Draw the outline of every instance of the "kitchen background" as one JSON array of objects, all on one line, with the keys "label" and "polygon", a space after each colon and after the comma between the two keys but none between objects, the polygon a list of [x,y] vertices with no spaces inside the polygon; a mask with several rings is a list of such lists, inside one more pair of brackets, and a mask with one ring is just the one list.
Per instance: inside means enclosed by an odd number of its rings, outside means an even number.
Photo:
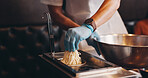
[{"label": "kitchen background", "polygon": [[[48,36],[47,31],[46,22],[47,20],[45,15],[43,14],[48,11],[47,6],[44,5],[40,3],[40,0],[1,0],[0,3],[1,3],[0,8],[0,62],[0,78],[9,78],[7,77],[16,78],[42,78],[53,75],[52,73],[56,71],[48,71],[48,66],[50,70],[51,69],[54,69],[49,67],[46,63],[42,63],[39,61],[41,61],[38,57],[39,54],[50,51]],[[137,21],[147,18],[148,18],[148,0],[121,0],[121,4],[119,10],[119,12],[129,33],[134,33],[133,29]],[[56,51],[60,51],[59,44],[59,42],[61,35],[62,30],[55,25],[54,25],[55,45]]]}]

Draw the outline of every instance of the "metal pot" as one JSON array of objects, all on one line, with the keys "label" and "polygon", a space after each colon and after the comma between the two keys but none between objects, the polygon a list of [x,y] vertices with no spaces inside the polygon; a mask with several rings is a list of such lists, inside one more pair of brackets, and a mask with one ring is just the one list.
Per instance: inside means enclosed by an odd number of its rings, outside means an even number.
[{"label": "metal pot", "polygon": [[100,36],[100,40],[98,42],[97,40],[98,47],[101,53],[106,60],[115,64],[123,67],[124,68],[143,68],[148,67],[148,36],[144,35],[125,34],[110,34],[108,35],[104,35]]}]

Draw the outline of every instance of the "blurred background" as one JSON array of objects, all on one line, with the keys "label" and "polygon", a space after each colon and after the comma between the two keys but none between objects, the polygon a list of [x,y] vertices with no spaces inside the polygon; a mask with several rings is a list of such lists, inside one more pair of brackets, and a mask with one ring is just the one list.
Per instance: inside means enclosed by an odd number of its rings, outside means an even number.
[{"label": "blurred background", "polygon": [[[0,27],[4,27],[12,25],[30,25],[37,24],[35,25],[44,24],[46,23],[46,17],[45,19],[41,18],[43,17],[45,12],[48,12],[47,6],[43,4],[40,3],[40,0],[32,0],[28,1],[24,0],[14,0],[16,1],[10,0],[1,0],[0,11]],[[148,0],[121,0],[121,4],[119,10],[121,16],[124,21],[125,24],[129,30],[129,33],[133,33],[132,30],[132,26],[130,29],[129,25],[132,25],[136,23],[134,22],[147,18],[148,16],[148,4],[147,6]]]},{"label": "blurred background", "polygon": [[[54,69],[52,68],[51,68],[44,62],[38,57],[39,54],[50,51],[47,28],[46,24],[47,22],[46,15],[45,17],[44,13],[48,12],[47,6],[40,3],[40,0],[1,0],[0,3],[1,3],[0,8],[0,78],[39,78],[50,77],[52,76],[54,71],[49,71],[49,69]],[[130,34],[134,34],[134,28],[137,22],[148,18],[148,0],[121,0],[120,9],[119,7],[119,12],[122,18],[127,29]],[[56,51],[60,51],[59,45],[59,41],[61,37],[61,33],[63,32],[58,26],[54,25],[54,30],[53,30],[55,38],[55,45]]]}]

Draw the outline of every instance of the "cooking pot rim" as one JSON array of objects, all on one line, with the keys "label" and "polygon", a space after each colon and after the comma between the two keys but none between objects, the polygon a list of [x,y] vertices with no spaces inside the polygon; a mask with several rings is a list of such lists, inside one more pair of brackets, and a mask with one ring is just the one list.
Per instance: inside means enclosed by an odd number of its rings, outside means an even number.
[{"label": "cooking pot rim", "polygon": [[[141,46],[137,45],[128,45],[114,44],[109,43],[98,41],[100,40],[94,39],[95,41],[99,42],[100,45],[100,43],[103,44],[113,46],[126,47],[139,48],[148,48],[148,44],[147,46],[143,46],[139,45]],[[122,36],[132,36],[143,37],[147,37],[148,39],[148,35],[143,35],[129,34],[104,34],[100,35],[100,37],[111,36],[119,36],[117,35]]]}]

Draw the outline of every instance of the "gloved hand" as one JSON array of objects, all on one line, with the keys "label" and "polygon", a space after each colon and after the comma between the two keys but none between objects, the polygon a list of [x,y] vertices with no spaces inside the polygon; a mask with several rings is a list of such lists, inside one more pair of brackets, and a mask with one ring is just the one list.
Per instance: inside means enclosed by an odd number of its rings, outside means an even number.
[{"label": "gloved hand", "polygon": [[90,37],[91,39],[95,39],[96,41],[100,41],[100,37],[96,31],[95,32],[94,31]]},{"label": "gloved hand", "polygon": [[101,55],[100,50],[99,52],[98,44],[97,46],[98,42],[96,41],[100,41],[100,38],[97,32],[93,32],[91,36],[88,38],[86,40],[88,44],[88,45],[93,46],[98,54]]},{"label": "gloved hand", "polygon": [[70,52],[73,51],[74,53],[74,51],[79,49],[78,44],[79,46],[80,41],[87,39],[93,32],[94,30],[92,26],[87,24],[83,24],[82,26],[74,28],[71,28],[67,31],[64,41],[65,50]]}]

